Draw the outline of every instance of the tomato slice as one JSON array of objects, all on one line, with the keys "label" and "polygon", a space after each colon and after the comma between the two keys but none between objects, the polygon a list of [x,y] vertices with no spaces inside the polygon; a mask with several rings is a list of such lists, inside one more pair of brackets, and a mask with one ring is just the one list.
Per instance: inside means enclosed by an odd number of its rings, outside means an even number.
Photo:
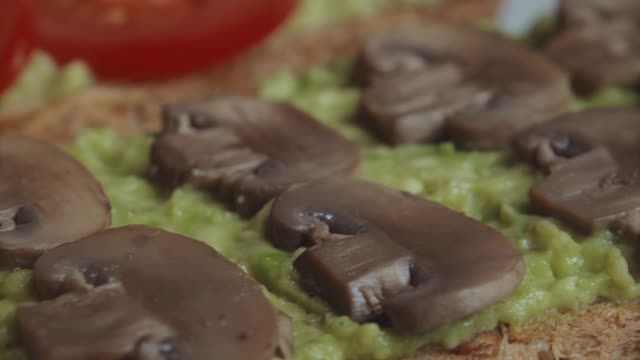
[{"label": "tomato slice", "polygon": [[296,0],[36,0],[36,31],[39,45],[61,62],[79,58],[87,61],[98,75],[105,78],[130,80],[153,79],[171,76],[202,68],[227,59],[259,41],[284,20],[296,4]]},{"label": "tomato slice", "polygon": [[27,62],[33,45],[32,40],[31,7],[28,0],[12,0],[10,1],[0,1],[0,92],[4,90],[11,85],[24,66]]}]

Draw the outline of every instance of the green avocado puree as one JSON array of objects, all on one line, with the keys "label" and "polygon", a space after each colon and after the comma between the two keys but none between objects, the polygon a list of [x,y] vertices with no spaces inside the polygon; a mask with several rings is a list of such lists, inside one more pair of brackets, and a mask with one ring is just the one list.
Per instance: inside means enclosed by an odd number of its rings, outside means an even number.
[{"label": "green avocado puree", "polygon": [[[549,312],[576,309],[601,298],[622,302],[640,298],[640,287],[632,274],[631,248],[617,242],[611,233],[602,231],[587,237],[578,235],[551,218],[534,215],[528,205],[527,190],[538,177],[531,168],[507,153],[458,151],[451,143],[435,145],[413,145],[391,148],[377,142],[350,120],[357,104],[359,92],[345,83],[349,62],[340,62],[334,66],[311,69],[301,76],[283,72],[265,81],[260,91],[262,96],[291,102],[363,145],[363,160],[357,176],[432,199],[490,225],[506,235],[524,255],[526,270],[523,282],[513,294],[498,304],[424,335],[411,337],[397,336],[373,323],[360,325],[333,312],[327,304],[303,291],[291,264],[296,255],[277,250],[264,239],[261,231],[268,208],[249,221],[243,220],[205,193],[184,186],[170,193],[153,186],[146,178],[150,136],[123,138],[108,130],[89,130],[78,136],[69,151],[89,168],[103,184],[113,207],[113,226],[135,223],[149,224],[196,238],[210,245],[247,271],[265,286],[265,293],[274,304],[292,317],[297,359],[388,359],[410,354],[427,343],[439,343],[447,347],[454,347],[480,331],[492,329],[502,322],[517,326]],[[0,344],[11,343],[11,315],[16,302],[29,298],[28,270],[0,273]],[[21,358],[16,353],[5,352],[0,360]],[[625,96],[620,99],[610,94],[610,101],[625,102]]]}]

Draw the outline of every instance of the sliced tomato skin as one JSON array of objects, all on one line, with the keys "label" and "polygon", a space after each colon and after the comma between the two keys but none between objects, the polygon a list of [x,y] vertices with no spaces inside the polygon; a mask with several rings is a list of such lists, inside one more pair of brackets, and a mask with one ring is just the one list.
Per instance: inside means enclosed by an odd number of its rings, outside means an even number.
[{"label": "sliced tomato skin", "polygon": [[29,0],[0,0],[0,92],[7,89],[14,81],[28,61],[33,47],[32,16],[32,8]]},{"label": "sliced tomato skin", "polygon": [[[146,13],[140,10],[140,1],[136,2],[116,0],[82,0],[88,3],[114,3],[125,8],[135,2],[139,8],[131,9],[130,18],[115,26],[87,22],[86,18],[78,20],[61,12],[51,11],[50,3],[61,0],[36,0],[38,5],[36,9],[36,29],[38,44],[60,62],[81,59],[88,62],[94,72],[101,78],[121,80],[150,80],[171,77],[207,67],[228,59],[256,43],[267,35],[283,21],[296,5],[297,0],[189,0],[194,3],[212,3],[205,11],[211,11],[210,21],[207,14],[193,14],[193,23],[189,23],[191,18],[160,11]],[[188,0],[164,0],[170,3],[188,3]],[[175,11],[188,11],[188,7],[177,6]],[[215,12],[215,6],[224,7],[219,13]],[[94,16],[101,16],[97,10]]]}]

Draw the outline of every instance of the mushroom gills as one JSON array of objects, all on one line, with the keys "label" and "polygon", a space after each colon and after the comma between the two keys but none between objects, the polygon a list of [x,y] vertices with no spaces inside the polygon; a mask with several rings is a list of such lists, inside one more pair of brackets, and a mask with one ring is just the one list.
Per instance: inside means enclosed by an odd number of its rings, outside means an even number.
[{"label": "mushroom gills", "polygon": [[41,302],[19,306],[16,313],[19,335],[32,359],[83,359],[87,358],[114,359],[227,359],[270,360],[277,354],[289,356],[292,352],[291,329],[288,319],[274,308],[264,296],[260,285],[208,246],[195,240],[146,226],[133,225],[103,231],[73,243],[65,244],[49,251],[39,258],[34,267],[33,281]]},{"label": "mushroom gills", "polygon": [[319,294],[338,311],[349,316],[356,321],[366,321],[382,316],[390,320],[392,327],[401,332],[417,334],[458,319],[484,308],[506,297],[518,286],[524,271],[522,258],[510,241],[489,227],[430,201],[362,180],[343,177],[333,177],[290,188],[275,199],[265,228],[267,238],[279,247],[289,249],[305,245],[311,246],[296,259],[294,266],[310,290]]},{"label": "mushroom gills", "polygon": [[205,102],[167,106],[164,111],[164,132],[157,137],[152,146],[151,158],[156,178],[172,186],[186,183],[211,192],[243,216],[251,217],[276,195],[292,184],[333,175],[351,173],[359,162],[360,155],[358,146],[340,135],[337,131],[323,125],[308,115],[289,105],[251,98],[231,97],[221,97]]},{"label": "mushroom gills", "polygon": [[451,139],[460,146],[476,149],[499,149],[507,147],[515,134],[525,128],[548,119],[552,115],[569,110],[572,100],[568,78],[560,69],[537,54],[504,38],[454,25],[432,22],[413,27],[403,27],[370,35],[359,52],[355,73],[357,78],[367,78],[359,108],[359,118],[383,140],[393,145],[420,142],[431,142]]},{"label": "mushroom gills", "polygon": [[103,190],[94,176],[73,158],[53,145],[20,136],[0,136],[0,261],[11,266],[31,267],[37,258],[46,251],[64,243],[71,242],[106,228],[110,222],[110,206]]}]

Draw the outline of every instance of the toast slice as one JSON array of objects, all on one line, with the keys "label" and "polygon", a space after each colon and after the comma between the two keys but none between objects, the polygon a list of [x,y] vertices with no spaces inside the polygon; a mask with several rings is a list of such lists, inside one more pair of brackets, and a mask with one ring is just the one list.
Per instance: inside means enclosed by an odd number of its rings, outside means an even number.
[{"label": "toast slice", "polygon": [[[301,71],[311,66],[330,63],[335,58],[352,54],[367,33],[391,25],[433,18],[464,21],[484,16],[491,16],[498,0],[451,0],[432,8],[400,8],[376,18],[324,28],[283,41],[276,39],[222,67],[212,70],[168,81],[142,84],[101,84],[91,89],[35,108],[0,112],[0,133],[20,133],[59,143],[70,141],[80,130],[93,127],[110,127],[125,135],[159,130],[160,126],[160,110],[163,103],[209,96],[222,93],[251,94],[255,92],[257,84],[267,76],[284,68],[294,71]],[[505,326],[495,330],[482,333],[452,351],[432,346],[406,359],[515,359],[640,359],[640,302],[622,305],[605,302],[591,305],[581,310],[559,314],[549,314],[518,328]]]}]

